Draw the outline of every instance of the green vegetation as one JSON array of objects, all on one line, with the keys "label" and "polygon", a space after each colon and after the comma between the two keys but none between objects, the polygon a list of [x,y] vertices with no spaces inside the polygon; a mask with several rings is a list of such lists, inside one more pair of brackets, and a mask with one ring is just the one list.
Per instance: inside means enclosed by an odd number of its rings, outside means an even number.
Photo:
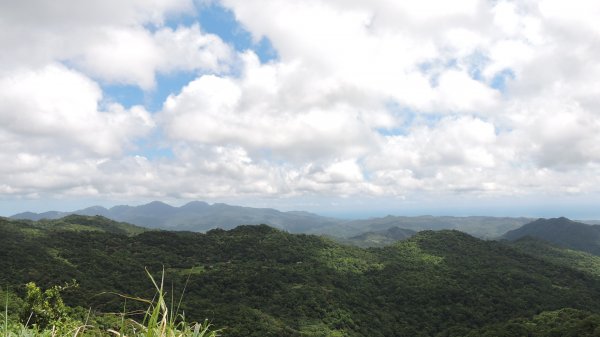
[{"label": "green vegetation", "polygon": [[49,327],[59,327],[60,329],[71,324],[68,313],[69,309],[65,304],[60,293],[70,287],[76,287],[76,282],[70,285],[60,286],[56,285],[44,291],[43,291],[33,282],[26,283],[26,290],[25,303],[22,308],[20,315],[21,322],[25,322],[41,329],[45,329]]},{"label": "green vegetation", "polygon": [[76,287],[76,283],[67,284],[63,286],[56,286],[43,290],[31,282],[26,285],[26,292],[25,299],[21,306],[19,319],[9,315],[9,299],[10,293],[6,292],[5,312],[0,323],[0,336],[8,337],[85,336],[97,336],[108,335],[142,337],[218,337],[220,330],[211,329],[211,324],[206,320],[202,323],[187,323],[184,315],[178,313],[181,300],[174,306],[174,301],[169,308],[165,294],[163,277],[159,285],[149,272],[148,276],[155,288],[156,292],[152,300],[120,295],[121,297],[141,303],[147,306],[141,321],[129,318],[127,312],[121,313],[119,318],[107,314],[102,316],[91,315],[88,311],[84,322],[80,320],[81,308],[71,308],[65,305],[62,296],[63,291]]},{"label": "green vegetation", "polygon": [[559,247],[550,243],[529,237],[525,237],[513,242],[509,243],[510,246],[519,250],[525,253],[546,261],[559,265],[575,269],[600,278],[600,257],[586,252]]},{"label": "green vegetation", "polygon": [[[64,228],[53,226],[53,221],[38,223],[0,219],[0,284],[5,284],[28,303],[24,285],[33,281],[44,290],[76,279],[79,286],[62,293],[65,305],[73,309],[68,315],[101,331],[122,331],[124,320],[105,314],[124,312],[124,298],[112,294],[134,294],[142,298],[154,298],[153,305],[128,298],[126,308],[130,318],[146,327],[153,326],[158,329],[136,329],[152,336],[166,326],[185,334],[191,333],[193,325],[177,326],[182,321],[209,322],[222,329],[222,336],[292,336],[296,337],[337,336],[467,336],[488,335],[521,324],[531,336],[550,336],[552,316],[563,319],[570,332],[579,330],[585,335],[600,313],[600,279],[552,259],[542,258],[499,242],[483,241],[457,231],[421,232],[409,239],[381,248],[364,249],[340,244],[322,237],[290,234],[265,226],[241,226],[231,230],[212,230],[205,234],[185,232],[143,231],[136,235],[111,230],[113,223],[105,218],[92,218],[99,223],[81,223],[99,229],[81,231],[77,225]],[[145,267],[156,274],[166,270],[165,279],[149,284]],[[185,297],[181,304],[175,295],[185,290]],[[133,329],[137,324],[125,323],[125,329]],[[182,313],[164,319],[166,313]]]},{"label": "green vegetation", "polygon": [[149,230],[144,228],[126,223],[114,221],[101,216],[93,216],[95,217],[77,215],[73,214],[56,220],[46,220],[46,219],[35,222],[28,221],[33,226],[45,229],[49,229],[59,231],[74,231],[78,232],[87,231],[111,233],[132,236]]},{"label": "green vegetation", "polygon": [[466,337],[510,337],[519,336],[542,337],[595,337],[600,336],[600,315],[584,311],[567,308],[554,311],[547,311],[535,316],[530,319],[517,319],[504,323],[491,325],[468,333]]}]

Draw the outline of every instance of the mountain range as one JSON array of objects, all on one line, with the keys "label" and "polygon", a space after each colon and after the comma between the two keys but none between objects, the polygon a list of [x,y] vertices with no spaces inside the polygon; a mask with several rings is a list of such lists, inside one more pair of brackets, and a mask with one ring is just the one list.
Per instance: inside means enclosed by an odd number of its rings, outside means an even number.
[{"label": "mountain range", "polygon": [[348,220],[322,216],[308,212],[298,211],[283,212],[270,208],[255,208],[229,205],[221,203],[210,204],[200,201],[193,201],[178,208],[159,201],[155,201],[141,206],[115,206],[109,209],[99,206],[95,206],[71,212],[61,212],[53,211],[41,213],[26,212],[13,215],[11,219],[27,219],[31,220],[56,219],[72,214],[93,216],[100,215],[113,220],[131,223],[139,226],[169,230],[182,230],[204,232],[214,228],[229,229],[245,224],[266,224],[293,233],[322,234],[337,237],[348,238],[368,232],[381,232],[393,227],[397,227],[414,231],[450,229],[459,230],[480,238],[496,238],[508,231],[519,227],[534,220],[529,218],[491,217],[478,216],[464,217],[438,216],[419,216],[413,217],[389,215],[385,217],[354,220]]},{"label": "mountain range", "polygon": [[[144,269],[160,277],[163,270],[168,291],[176,295],[186,288],[181,308],[187,318],[195,322],[208,319],[228,337],[415,336],[475,337],[480,336],[596,336],[600,328],[600,278],[596,269],[585,267],[596,260],[542,244],[533,250],[525,251],[533,244],[525,242],[525,248],[514,247],[511,241],[485,241],[455,230],[422,231],[405,240],[380,248],[363,249],[338,243],[320,236],[291,234],[265,225],[239,226],[230,230],[215,229],[204,233],[147,230],[100,217],[72,215],[56,220],[33,221],[0,218],[0,283],[10,289],[20,290],[26,282],[35,281],[42,289],[76,279],[79,286],[64,293],[64,301],[92,325],[103,324],[104,313],[124,311],[123,298],[114,293],[152,299],[154,292]],[[137,309],[131,301],[126,301],[128,312]]]},{"label": "mountain range", "polygon": [[11,216],[12,219],[27,219],[31,220],[50,219],[58,219],[71,214],[85,215],[90,216],[100,215],[113,220],[126,222],[140,226],[169,230],[183,230],[201,232],[216,228],[231,229],[244,224],[265,224],[294,233],[308,233],[324,227],[335,226],[341,222],[337,219],[329,218],[306,212],[293,211],[289,212],[283,212],[269,208],[255,208],[229,205],[222,203],[209,204],[205,202],[195,201],[186,204],[180,207],[175,207],[159,201],[154,201],[147,204],[136,206],[119,205],[108,209],[101,206],[95,206],[71,212],[61,212],[53,211],[41,213],[24,212]]}]

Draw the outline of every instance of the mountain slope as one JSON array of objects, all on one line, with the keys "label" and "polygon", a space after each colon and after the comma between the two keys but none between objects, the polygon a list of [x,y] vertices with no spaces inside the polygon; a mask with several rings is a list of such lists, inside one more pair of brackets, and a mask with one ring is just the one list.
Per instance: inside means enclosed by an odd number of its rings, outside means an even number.
[{"label": "mountain slope", "polygon": [[526,236],[515,241],[507,243],[512,247],[540,259],[548,261],[555,264],[575,269],[600,278],[600,256],[595,255],[581,251],[560,247],[542,240]]},{"label": "mountain slope", "polygon": [[500,243],[483,241],[457,231],[422,232],[407,240],[379,249],[364,249],[340,245],[326,239],[309,235],[292,235],[267,226],[241,226],[231,230],[212,230],[206,233],[151,231],[131,236],[103,231],[79,231],[72,228],[52,229],[43,224],[0,218],[0,283],[15,288],[30,280],[44,286],[77,279],[81,287],[64,296],[69,304],[105,311],[122,310],[121,298],[103,292],[152,296],[151,287],[144,275],[144,266],[155,273],[165,268],[167,275],[166,284],[172,284],[176,294],[189,277],[183,308],[189,320],[211,319],[215,326],[224,327],[227,336],[436,336],[463,336],[471,330],[520,318],[530,318],[540,312],[570,307],[592,313],[600,313],[600,282],[596,277],[525,254]]},{"label": "mountain slope", "polygon": [[415,235],[417,232],[412,230],[396,227],[392,227],[384,231],[367,232],[347,239],[339,240],[339,242],[365,248],[370,247],[381,247],[389,245],[395,242],[405,240]]},{"label": "mountain slope", "polygon": [[508,232],[501,238],[513,241],[528,236],[539,239],[564,247],[590,253],[596,255],[600,255],[600,226],[594,225],[588,225],[570,220],[566,218],[562,217],[561,218],[545,219],[539,219],[514,230]]},{"label": "mountain slope", "polygon": [[600,314],[567,308],[562,310],[546,311],[541,313],[529,319],[515,319],[503,323],[490,325],[478,330],[471,331],[465,334],[466,337],[497,336],[519,336],[542,337],[572,336],[575,337],[597,337],[600,330]]}]

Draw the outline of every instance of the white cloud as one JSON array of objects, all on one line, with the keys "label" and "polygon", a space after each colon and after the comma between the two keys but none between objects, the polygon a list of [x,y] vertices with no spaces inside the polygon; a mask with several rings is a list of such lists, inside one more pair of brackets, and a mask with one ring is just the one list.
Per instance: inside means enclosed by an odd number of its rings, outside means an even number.
[{"label": "white cloud", "polygon": [[600,14],[600,5],[594,1],[577,0],[567,3],[556,0],[542,0],[539,4],[540,12],[545,19],[555,21],[555,23],[565,28],[576,29],[590,29],[600,34],[600,24],[597,19]]},{"label": "white cloud", "polygon": [[482,112],[489,111],[497,104],[499,93],[481,82],[475,80],[464,72],[454,70],[450,70],[440,75],[437,91],[439,98],[437,105],[437,109],[441,111],[460,112]]},{"label": "white cloud", "polygon": [[353,106],[341,97],[336,97],[343,88],[328,88],[327,81],[318,85],[310,79],[305,79],[304,69],[291,65],[259,65],[254,54],[249,53],[244,56],[245,71],[241,78],[221,77],[205,75],[187,85],[179,95],[169,97],[165,104],[162,119],[170,138],[212,145],[230,145],[241,146],[259,157],[263,155],[293,161],[309,161],[340,156],[355,156],[367,153],[378,140],[367,122],[377,123],[361,117],[371,112],[361,110],[369,106]]},{"label": "white cloud", "polygon": [[139,0],[119,1],[121,0],[93,1],[60,0],[51,2],[40,0],[30,0],[26,1],[4,1],[0,3],[0,12],[2,16],[0,23],[0,40],[4,51],[0,57],[2,66],[11,67],[15,65],[23,66],[30,65],[37,66],[50,62],[67,59],[80,55],[83,49],[100,41],[104,38],[104,30],[119,28],[139,28],[145,24],[160,24],[167,17],[193,8],[190,0],[177,0],[173,1],[153,0],[149,1]]},{"label": "white cloud", "polygon": [[216,73],[227,72],[233,60],[233,52],[219,37],[201,32],[198,24],[190,27],[180,27],[174,30],[167,27],[162,28],[152,33],[141,27],[137,28],[110,28],[98,34],[98,42],[89,45],[84,51],[82,55],[74,58],[74,62],[91,75],[107,82],[138,85],[144,89],[150,89],[155,86],[155,76],[156,72],[169,73],[180,71],[204,71]]},{"label": "white cloud", "polygon": [[20,69],[0,78],[0,141],[2,145],[0,156],[0,171],[3,177],[2,183],[8,195],[33,196],[48,192],[62,194],[85,187],[89,190],[100,187],[95,185],[96,165],[107,158],[119,158],[129,149],[133,149],[135,140],[146,135],[154,126],[152,118],[143,107],[137,106],[127,109],[118,104],[101,107],[102,93],[98,85],[80,73],[68,69],[61,65],[54,64],[38,69]]},{"label": "white cloud", "polygon": [[[366,169],[373,174],[378,185],[394,189],[398,188],[405,190],[419,189],[431,184],[427,189],[435,190],[435,186],[440,184],[461,183],[466,179],[470,180],[474,178],[473,173],[480,177],[483,172],[501,168],[505,159],[504,155],[500,150],[502,144],[492,124],[470,117],[453,118],[448,117],[433,126],[416,126],[406,135],[388,137],[386,143],[379,152],[368,157],[366,161]],[[473,190],[481,190],[483,181],[477,180],[478,186],[472,186]],[[451,176],[461,175],[461,179],[450,181]],[[390,179],[399,179],[399,184],[392,183]]]},{"label": "white cloud", "polygon": [[75,55],[75,63],[88,73],[104,81],[125,84],[136,84],[147,90],[155,85],[155,70],[160,61],[160,48],[155,44],[152,34],[144,29],[109,28],[105,30],[102,37],[95,43],[90,45],[84,50],[82,55]]},{"label": "white cloud", "polygon": [[169,28],[162,28],[154,34],[154,38],[161,51],[161,62],[156,68],[162,72],[200,70],[209,71],[217,73],[228,71],[231,63],[233,62],[234,54],[230,47],[226,44],[217,36],[213,34],[207,34],[201,31],[198,23],[188,27],[181,26],[174,30]]},{"label": "white cloud", "polygon": [[0,39],[4,51],[0,57],[0,72],[17,67],[41,67],[51,63],[60,62],[70,64],[94,78],[110,83],[137,85],[146,90],[154,87],[156,72],[168,73],[176,71],[198,71],[219,72],[226,71],[233,60],[232,51],[219,37],[202,32],[197,24],[187,27],[181,26],[174,30],[162,25],[165,19],[187,12],[193,12],[194,8],[191,0],[162,1],[141,1],[137,0],[121,1],[85,1],[62,0],[49,2],[28,0],[27,5],[13,2],[3,2],[0,7],[4,20],[0,20]]},{"label": "white cloud", "polygon": [[1,132],[15,138],[14,147],[22,151],[30,150],[66,153],[74,151],[99,155],[114,155],[122,152],[131,140],[144,135],[154,124],[149,114],[141,107],[134,107],[128,110],[117,104],[108,105],[104,112],[99,105],[102,98],[102,92],[96,84],[81,74],[59,65],[50,65],[40,69],[15,71],[11,75],[0,78],[0,121],[3,125]]}]

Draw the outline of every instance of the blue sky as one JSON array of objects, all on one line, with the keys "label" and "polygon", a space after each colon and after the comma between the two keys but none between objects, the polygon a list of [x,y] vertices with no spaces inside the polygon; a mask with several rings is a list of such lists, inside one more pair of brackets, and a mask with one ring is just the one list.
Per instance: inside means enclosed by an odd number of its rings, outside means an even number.
[{"label": "blue sky", "polygon": [[294,0],[287,2],[257,0],[89,1],[59,0],[28,7],[8,2],[0,4],[0,121],[0,216],[27,210],[71,210],[91,205],[138,204],[158,199],[177,205],[196,200],[314,212],[349,217],[395,214],[567,216],[575,218],[600,218],[596,206],[600,192],[600,91],[596,83],[600,73],[600,58],[594,44],[600,34],[596,19],[600,12],[600,5],[582,0],[567,4],[554,0],[540,0],[535,2],[468,0],[450,3],[436,0],[393,3],[379,0],[349,5],[341,0]]}]

